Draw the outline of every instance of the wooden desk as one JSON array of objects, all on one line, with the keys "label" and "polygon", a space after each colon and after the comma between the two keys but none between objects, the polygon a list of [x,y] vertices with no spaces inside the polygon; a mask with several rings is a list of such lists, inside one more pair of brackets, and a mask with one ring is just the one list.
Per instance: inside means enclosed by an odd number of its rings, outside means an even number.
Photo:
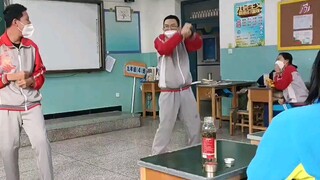
[{"label": "wooden desk", "polygon": [[263,135],[264,135],[265,131],[261,131],[259,132],[258,132],[250,134],[247,135],[247,140],[248,138],[251,142],[251,144],[255,145],[259,145],[259,144],[261,140]]},{"label": "wooden desk", "polygon": [[216,109],[216,90],[221,89],[231,89],[232,94],[233,92],[232,108],[236,108],[238,105],[238,97],[236,93],[237,89],[237,87],[243,87],[250,86],[256,82],[240,81],[222,81],[221,83],[213,84],[201,84],[197,85],[197,95],[198,111],[200,114],[200,109],[201,109],[200,105],[200,101],[205,100],[211,100],[212,108],[212,117],[216,119],[217,117],[215,109]]},{"label": "wooden desk", "polygon": [[268,103],[269,122],[269,124],[271,123],[273,116],[273,89],[271,88],[250,87],[249,87],[248,90],[248,98],[249,124],[249,134],[252,134],[254,129],[262,130],[266,130],[266,127],[256,126],[253,125],[253,103],[257,102],[262,103]]},{"label": "wooden desk", "polygon": [[[140,167],[141,180],[183,180],[187,179],[194,180],[207,180],[212,179],[219,180],[234,179],[232,180],[246,178],[246,170],[249,164],[254,156],[256,152],[257,146],[249,144],[231,141],[223,140],[218,140],[217,143],[218,164],[216,172],[214,174],[210,174],[214,177],[209,177],[203,168],[201,153],[201,145],[196,146],[187,148],[172,152],[144,158],[137,162]],[[228,158],[231,157],[235,159],[235,164],[230,167],[226,167],[224,162],[224,158]]]},{"label": "wooden desk", "polygon": [[[142,103],[143,115],[144,119],[146,116],[146,112],[152,112],[153,114],[153,119],[156,119],[157,104],[156,97],[156,93],[158,93],[160,92],[160,88],[158,86],[158,81],[154,81],[150,82],[144,82],[142,86]],[[147,109],[146,104],[146,99],[147,93],[151,93],[152,97],[152,109]]]}]

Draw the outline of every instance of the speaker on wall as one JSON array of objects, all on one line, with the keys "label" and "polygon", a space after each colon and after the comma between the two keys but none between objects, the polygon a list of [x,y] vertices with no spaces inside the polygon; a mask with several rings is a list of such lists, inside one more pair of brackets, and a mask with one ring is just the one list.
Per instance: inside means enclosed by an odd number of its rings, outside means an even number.
[{"label": "speaker on wall", "polygon": [[124,2],[134,2],[136,0],[124,0]]}]

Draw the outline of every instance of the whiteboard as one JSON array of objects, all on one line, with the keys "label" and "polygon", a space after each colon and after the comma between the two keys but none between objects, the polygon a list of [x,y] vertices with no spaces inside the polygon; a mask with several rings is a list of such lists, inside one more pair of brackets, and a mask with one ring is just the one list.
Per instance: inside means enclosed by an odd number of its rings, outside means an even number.
[{"label": "whiteboard", "polygon": [[96,3],[55,1],[39,0],[12,0],[12,3],[20,3],[26,7],[31,21],[35,28],[34,35],[30,38],[38,45],[43,62],[48,71],[83,70],[89,70],[102,68],[104,53],[101,51],[104,49],[101,39],[103,39],[100,28],[102,28],[101,23],[101,4]]}]

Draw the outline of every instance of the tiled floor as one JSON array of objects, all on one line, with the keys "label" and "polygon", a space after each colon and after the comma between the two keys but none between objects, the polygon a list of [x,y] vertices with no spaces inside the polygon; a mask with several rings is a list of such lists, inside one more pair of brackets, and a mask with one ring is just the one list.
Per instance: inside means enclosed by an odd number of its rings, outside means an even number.
[{"label": "tiled floor", "polygon": [[[139,179],[139,168],[137,164],[138,159],[147,156],[151,154],[151,148],[153,140],[159,121],[155,121],[150,118],[142,121],[142,127],[118,131],[68,140],[52,143],[54,174],[56,180],[133,180]],[[20,155],[19,160],[21,180],[34,180],[38,178],[36,162],[34,158],[34,154],[31,147],[25,147],[20,149]],[[182,123],[177,121],[170,145],[170,150],[178,149],[186,145],[187,137]],[[242,134],[238,129],[235,136],[229,137],[228,123],[224,123],[222,128],[218,130],[217,135],[218,139],[231,139],[237,141],[242,141],[249,142],[246,138],[246,134]],[[0,180],[5,180],[5,176],[3,167],[3,163],[0,159]]]}]

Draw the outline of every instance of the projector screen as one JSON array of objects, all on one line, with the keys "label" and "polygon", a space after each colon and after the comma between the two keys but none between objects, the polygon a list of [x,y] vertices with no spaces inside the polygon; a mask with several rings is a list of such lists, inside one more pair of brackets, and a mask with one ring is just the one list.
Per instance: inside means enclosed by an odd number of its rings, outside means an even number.
[{"label": "projector screen", "polygon": [[12,0],[11,3],[20,3],[26,7],[31,21],[35,28],[34,35],[30,38],[38,45],[43,62],[48,71],[83,71],[87,70],[89,71],[103,68],[104,54],[104,46],[103,1],[97,1],[64,1],[56,0],[52,1],[44,0]]}]

